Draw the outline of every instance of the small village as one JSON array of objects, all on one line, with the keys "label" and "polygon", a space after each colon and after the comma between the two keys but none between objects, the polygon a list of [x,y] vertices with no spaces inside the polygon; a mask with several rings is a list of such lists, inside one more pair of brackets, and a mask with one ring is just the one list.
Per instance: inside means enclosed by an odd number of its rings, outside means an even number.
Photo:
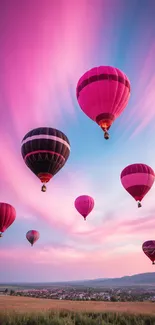
[{"label": "small village", "polygon": [[51,299],[65,300],[90,301],[110,301],[114,302],[118,301],[122,302],[129,301],[150,301],[155,302],[155,288],[149,289],[147,288],[145,289],[137,287],[135,288],[115,288],[117,289],[112,288],[104,289],[86,288],[82,289],[72,288],[68,288],[61,288],[63,289],[57,288],[35,289],[14,290],[10,290],[6,289],[0,292],[1,294],[17,296],[21,296],[38,298]]}]

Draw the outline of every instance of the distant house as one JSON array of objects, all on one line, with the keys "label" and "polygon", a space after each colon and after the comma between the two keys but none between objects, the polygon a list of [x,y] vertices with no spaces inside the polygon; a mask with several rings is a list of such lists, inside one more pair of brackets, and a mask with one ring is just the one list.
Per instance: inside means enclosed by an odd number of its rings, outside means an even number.
[{"label": "distant house", "polygon": [[4,290],[0,290],[0,295],[6,295],[6,291]]}]

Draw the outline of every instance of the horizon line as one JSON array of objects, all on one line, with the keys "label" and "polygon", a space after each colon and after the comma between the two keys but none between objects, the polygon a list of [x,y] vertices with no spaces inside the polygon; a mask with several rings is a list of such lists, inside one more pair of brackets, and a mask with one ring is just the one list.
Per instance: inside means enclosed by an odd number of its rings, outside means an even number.
[{"label": "horizon line", "polygon": [[129,275],[125,275],[120,277],[98,278],[91,279],[75,280],[70,280],[66,281],[68,280],[55,281],[39,282],[0,282],[0,286],[3,285],[8,284],[6,285],[13,284],[44,284],[48,283],[46,284],[53,283],[54,284],[61,283],[59,284],[63,283],[67,283],[80,282],[84,282],[100,280],[105,280],[116,279],[120,279],[126,277],[131,277],[137,275],[151,274],[155,273],[155,272],[143,272],[145,273],[140,273]]}]

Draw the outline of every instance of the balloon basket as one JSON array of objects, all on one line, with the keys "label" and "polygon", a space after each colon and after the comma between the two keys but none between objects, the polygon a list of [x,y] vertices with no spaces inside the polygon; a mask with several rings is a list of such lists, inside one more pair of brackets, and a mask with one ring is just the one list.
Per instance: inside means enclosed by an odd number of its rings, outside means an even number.
[{"label": "balloon basket", "polygon": [[110,138],[109,133],[106,131],[104,134],[104,138],[107,140]]},{"label": "balloon basket", "polygon": [[42,193],[43,192],[46,192],[47,189],[45,185],[44,184],[41,188]]}]

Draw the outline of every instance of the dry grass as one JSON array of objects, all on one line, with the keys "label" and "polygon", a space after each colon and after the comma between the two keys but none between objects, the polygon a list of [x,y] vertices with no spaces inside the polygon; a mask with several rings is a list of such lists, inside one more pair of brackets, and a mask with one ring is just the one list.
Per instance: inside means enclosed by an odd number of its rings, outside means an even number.
[{"label": "dry grass", "polygon": [[115,312],[126,313],[134,314],[155,315],[155,304],[150,302],[105,302],[85,301],[87,302],[81,301],[66,301],[46,299],[30,298],[25,297],[5,296],[0,296],[0,312],[5,311],[9,311],[24,312],[29,313],[35,312],[52,310],[56,311],[67,310],[65,311],[84,312]]}]

